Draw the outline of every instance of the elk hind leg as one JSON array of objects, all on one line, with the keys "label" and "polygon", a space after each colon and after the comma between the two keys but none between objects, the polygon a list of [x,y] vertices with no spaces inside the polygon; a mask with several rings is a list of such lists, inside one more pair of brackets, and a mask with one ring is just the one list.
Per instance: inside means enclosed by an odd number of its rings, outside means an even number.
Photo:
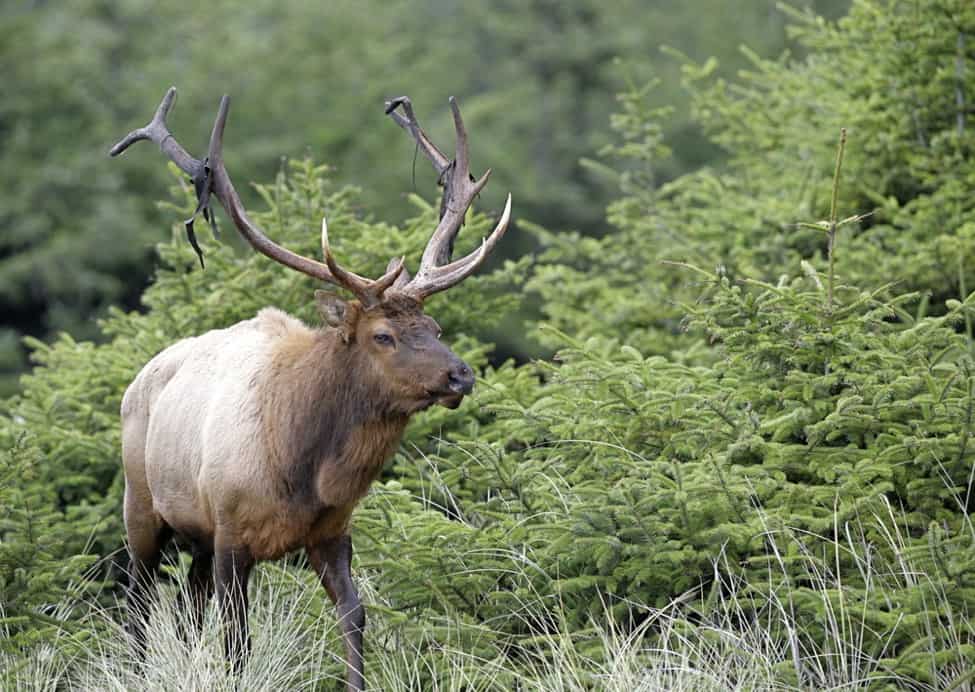
[{"label": "elk hind leg", "polygon": [[225,652],[235,674],[239,674],[250,651],[250,640],[247,617],[248,605],[247,587],[250,574],[255,561],[249,550],[245,547],[230,545],[221,545],[218,539],[214,556],[215,580],[217,598],[223,620]]},{"label": "elk hind leg", "polygon": [[343,535],[308,547],[306,551],[311,562],[330,598],[336,607],[346,649],[347,681],[347,689],[356,692],[364,690],[363,661],[363,634],[365,627],[365,612],[351,576],[352,545],[350,536]]},{"label": "elk hind leg", "polygon": [[190,631],[194,632],[197,639],[201,634],[207,605],[214,592],[213,553],[207,549],[195,546],[192,552],[193,556],[184,587],[178,594],[178,603],[177,612],[178,616],[185,614],[185,619],[190,622],[180,621],[180,626],[184,639],[187,643],[191,642]]},{"label": "elk hind leg", "polygon": [[145,632],[151,608],[156,594],[155,581],[164,547],[172,532],[168,525],[150,515],[144,521],[130,520],[132,514],[127,512],[126,523],[127,538],[130,558],[128,572],[129,583],[127,592],[128,610],[128,629],[134,645],[136,654],[140,659],[144,658],[146,651],[146,636]]}]

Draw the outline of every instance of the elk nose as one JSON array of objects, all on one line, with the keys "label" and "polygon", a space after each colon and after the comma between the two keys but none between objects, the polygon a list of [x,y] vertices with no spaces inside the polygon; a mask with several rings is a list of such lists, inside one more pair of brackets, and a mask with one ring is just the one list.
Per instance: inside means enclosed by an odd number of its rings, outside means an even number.
[{"label": "elk nose", "polygon": [[451,368],[448,372],[448,387],[452,392],[460,394],[469,394],[473,389],[475,379],[474,374],[469,366],[465,363],[459,363]]}]

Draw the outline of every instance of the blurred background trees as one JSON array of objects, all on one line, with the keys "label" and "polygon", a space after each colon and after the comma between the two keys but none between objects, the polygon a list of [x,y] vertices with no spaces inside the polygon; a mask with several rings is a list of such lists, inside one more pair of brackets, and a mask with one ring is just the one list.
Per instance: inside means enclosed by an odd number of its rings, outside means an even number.
[{"label": "blurred background trees", "polygon": [[[690,118],[678,62],[659,51],[667,43],[694,59],[718,58],[720,74],[731,75],[747,61],[739,45],[771,57],[791,45],[785,33],[786,15],[771,2],[621,2],[608,5],[594,0],[471,3],[431,0],[410,3],[362,2],[315,3],[256,0],[245,5],[227,0],[200,3],[82,0],[70,3],[5,3],[0,11],[0,220],[0,393],[11,392],[24,365],[23,333],[48,339],[60,329],[82,338],[97,338],[95,319],[111,304],[137,308],[155,259],[153,245],[171,234],[173,214],[160,212],[156,201],[166,197],[167,171],[150,157],[130,157],[122,166],[107,159],[106,150],[121,134],[143,123],[168,86],[177,85],[181,96],[171,124],[189,146],[204,144],[222,92],[234,96],[227,141],[228,164],[238,181],[267,180],[282,166],[281,158],[301,158],[308,152],[334,166],[336,179],[363,187],[361,213],[394,222],[407,216],[406,193],[415,190],[429,198],[437,194],[421,160],[414,180],[412,146],[381,114],[383,99],[408,93],[431,135],[449,141],[448,94],[460,98],[472,131],[474,164],[495,167],[495,180],[480,202],[484,209],[499,208],[504,190],[514,191],[519,217],[555,230],[577,230],[588,236],[606,233],[604,209],[618,188],[615,169],[593,163],[614,139],[608,125],[618,92],[655,78],[661,81],[649,98],[674,109],[660,126],[675,154],[656,170],[658,184],[722,156]],[[834,18],[845,10],[848,0],[799,0],[792,5]],[[506,249],[514,256],[528,249],[516,233]],[[245,185],[245,202],[256,202],[256,195]]]}]

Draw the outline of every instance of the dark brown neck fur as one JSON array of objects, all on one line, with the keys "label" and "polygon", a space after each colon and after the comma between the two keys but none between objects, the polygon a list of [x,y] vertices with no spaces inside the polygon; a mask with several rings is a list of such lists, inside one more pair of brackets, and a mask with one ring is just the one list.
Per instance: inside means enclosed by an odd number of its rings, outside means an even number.
[{"label": "dark brown neck fur", "polygon": [[280,469],[281,493],[296,503],[314,507],[323,501],[318,473],[327,465],[328,483],[334,482],[336,490],[351,488],[361,496],[398,443],[409,417],[393,411],[393,402],[369,367],[358,361],[356,344],[345,344],[336,330],[326,329],[321,331],[288,334],[276,347],[262,387],[262,423],[272,456],[271,462]]}]

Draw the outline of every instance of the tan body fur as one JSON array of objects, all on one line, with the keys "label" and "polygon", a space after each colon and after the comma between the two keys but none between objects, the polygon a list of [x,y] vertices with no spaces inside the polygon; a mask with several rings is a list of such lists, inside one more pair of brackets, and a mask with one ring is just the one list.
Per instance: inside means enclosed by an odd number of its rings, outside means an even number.
[{"label": "tan body fur", "polygon": [[[125,519],[131,541],[156,536],[164,524],[212,552],[215,539],[249,550],[255,559],[274,559],[291,551],[344,533],[350,514],[397,445],[408,418],[384,415],[370,420],[369,407],[360,407],[362,420],[351,420],[347,410],[330,420],[313,420],[341,408],[343,394],[352,394],[332,353],[340,343],[334,330],[313,330],[279,310],[268,308],[250,320],[178,342],[151,359],[126,391],[122,405],[122,445],[126,480]],[[321,427],[330,425],[352,425],[339,445],[328,445],[335,432]]]}]

